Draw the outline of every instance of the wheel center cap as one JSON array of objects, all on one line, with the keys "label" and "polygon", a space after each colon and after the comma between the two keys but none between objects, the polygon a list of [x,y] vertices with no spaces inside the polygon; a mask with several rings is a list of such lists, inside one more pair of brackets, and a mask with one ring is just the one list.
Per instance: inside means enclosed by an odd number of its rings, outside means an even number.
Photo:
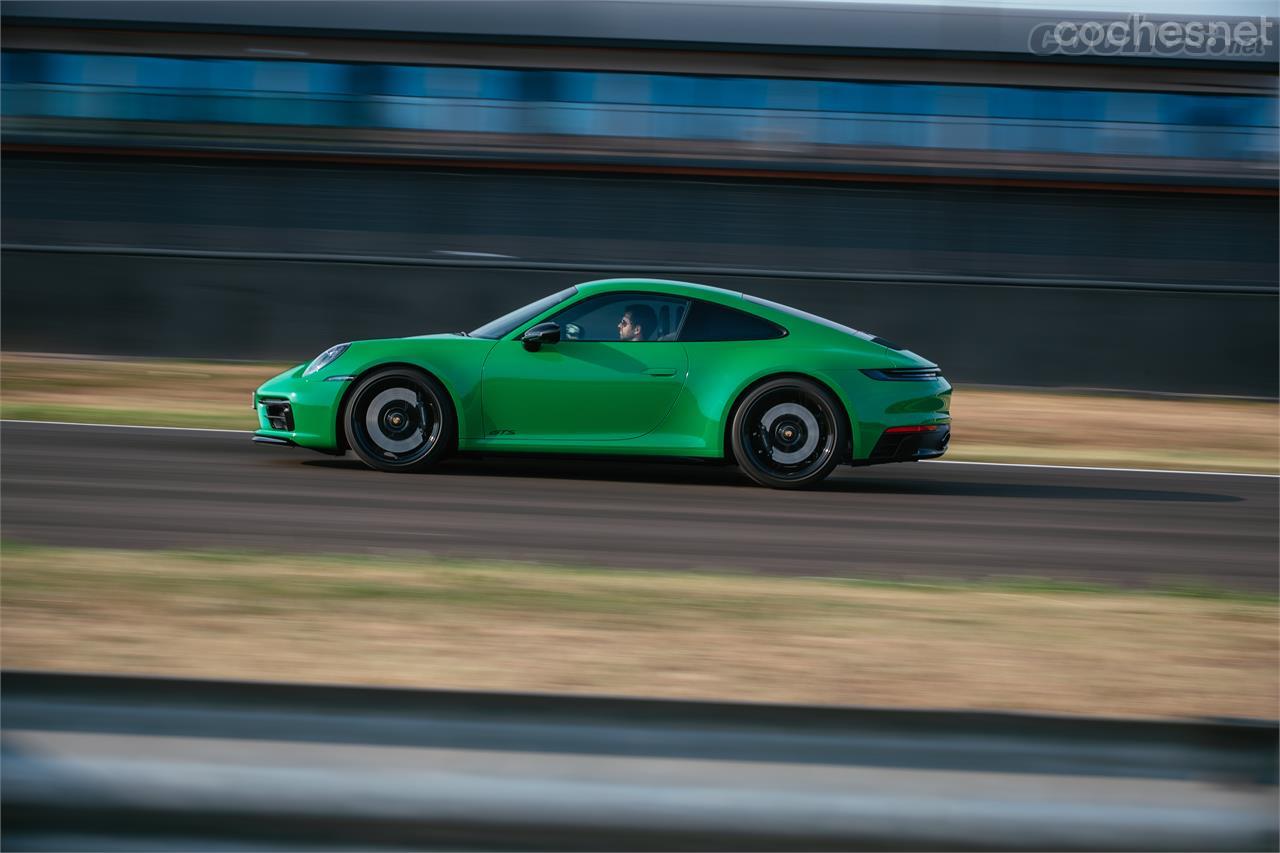
[{"label": "wheel center cap", "polygon": [[405,433],[413,427],[412,413],[398,406],[390,409],[382,414],[381,419],[382,428],[387,435],[394,436],[399,436]]},{"label": "wheel center cap", "polygon": [[804,433],[802,426],[791,421],[785,421],[775,425],[773,429],[774,439],[776,443],[785,448],[792,448],[802,440]]}]

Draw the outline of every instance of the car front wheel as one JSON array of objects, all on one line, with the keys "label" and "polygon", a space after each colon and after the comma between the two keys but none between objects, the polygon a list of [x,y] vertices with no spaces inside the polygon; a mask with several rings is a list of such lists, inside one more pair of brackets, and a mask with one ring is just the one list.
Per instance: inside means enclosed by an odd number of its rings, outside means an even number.
[{"label": "car front wheel", "polygon": [[374,373],[360,380],[348,399],[343,419],[347,443],[360,459],[373,468],[385,471],[421,471],[433,466],[446,454],[454,439],[455,414],[448,394],[436,380],[424,373],[410,368],[388,368]]},{"label": "car front wheel", "polygon": [[751,390],[737,408],[731,426],[732,449],[741,468],[753,481],[773,488],[790,489],[811,486],[825,479],[840,461],[840,450],[848,444],[847,423],[839,404],[827,391],[811,381],[796,377],[771,380]]}]

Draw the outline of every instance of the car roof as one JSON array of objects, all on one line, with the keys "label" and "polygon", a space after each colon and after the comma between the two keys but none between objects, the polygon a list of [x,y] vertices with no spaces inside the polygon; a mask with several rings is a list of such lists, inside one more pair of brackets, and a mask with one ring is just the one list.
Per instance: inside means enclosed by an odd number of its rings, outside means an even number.
[{"label": "car roof", "polygon": [[741,292],[684,281],[649,278],[614,278],[590,281],[577,285],[578,292],[585,295],[615,292],[635,291],[688,296],[723,302],[740,301],[744,298]]}]

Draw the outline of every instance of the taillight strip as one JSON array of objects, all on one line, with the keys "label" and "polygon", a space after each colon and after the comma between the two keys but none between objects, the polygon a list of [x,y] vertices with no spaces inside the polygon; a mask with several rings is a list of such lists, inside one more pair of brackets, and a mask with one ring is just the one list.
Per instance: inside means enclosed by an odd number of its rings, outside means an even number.
[{"label": "taillight strip", "polygon": [[913,433],[930,432],[938,430],[937,425],[915,425],[911,426],[906,426],[892,427],[885,430],[885,434],[894,434]]}]

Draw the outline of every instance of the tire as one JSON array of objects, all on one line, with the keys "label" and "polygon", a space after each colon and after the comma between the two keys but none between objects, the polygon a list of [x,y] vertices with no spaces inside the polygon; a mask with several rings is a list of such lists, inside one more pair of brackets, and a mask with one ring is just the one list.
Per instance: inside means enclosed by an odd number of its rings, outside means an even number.
[{"label": "tire", "polygon": [[348,445],[364,463],[377,470],[397,472],[417,472],[431,468],[447,454],[454,443],[456,432],[456,415],[449,395],[437,381],[423,372],[412,368],[387,368],[361,378],[349,397],[342,417]]},{"label": "tire", "polygon": [[749,391],[735,410],[730,432],[732,452],[743,472],[755,482],[772,488],[793,489],[809,487],[824,480],[840,461],[842,449],[848,444],[848,424],[841,405],[825,390],[812,381],[797,377],[771,380]]}]

